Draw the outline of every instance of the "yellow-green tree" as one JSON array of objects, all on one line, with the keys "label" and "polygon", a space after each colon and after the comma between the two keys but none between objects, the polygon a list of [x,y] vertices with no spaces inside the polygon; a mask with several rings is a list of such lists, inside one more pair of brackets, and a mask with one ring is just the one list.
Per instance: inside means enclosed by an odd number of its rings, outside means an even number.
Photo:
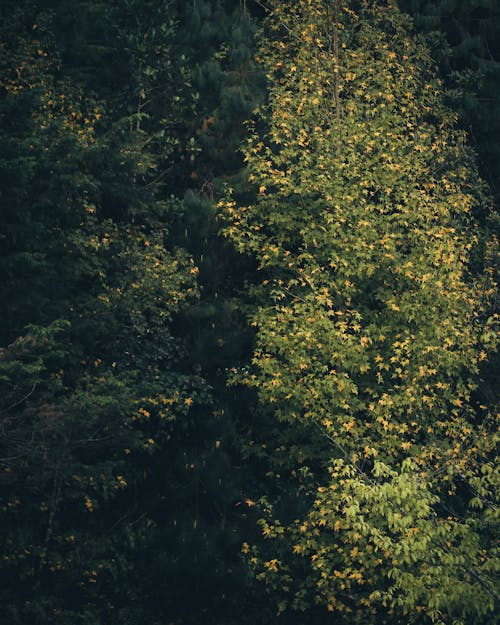
[{"label": "yellow-green tree", "polygon": [[[253,290],[256,342],[252,366],[234,379],[257,389],[263,411],[282,424],[282,440],[272,440],[271,466],[278,464],[272,454],[287,452],[291,430],[300,428],[309,461],[300,458],[296,440],[275,479],[288,481],[285,489],[274,488],[260,503],[263,540],[243,547],[258,578],[268,583],[279,613],[314,608],[339,623],[490,623],[497,595],[493,578],[498,564],[492,541],[495,513],[496,469],[492,459],[496,438],[492,409],[476,402],[475,393],[482,366],[494,346],[494,319],[490,313],[494,287],[489,266],[494,244],[479,229],[477,218],[489,210],[489,201],[464,134],[455,129],[455,115],[447,108],[426,47],[415,36],[394,2],[282,1],[273,1],[260,55],[269,79],[269,99],[254,125],[244,152],[254,199],[249,201],[248,189],[234,193],[219,206],[227,222],[226,233],[240,251],[256,257],[262,278]],[[290,492],[300,484],[303,492],[294,505]]]}]

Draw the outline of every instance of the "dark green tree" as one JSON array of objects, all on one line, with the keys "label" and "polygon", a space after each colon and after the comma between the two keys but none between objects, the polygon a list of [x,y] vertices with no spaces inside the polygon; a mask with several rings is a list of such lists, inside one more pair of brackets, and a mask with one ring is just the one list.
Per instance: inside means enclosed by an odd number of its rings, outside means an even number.
[{"label": "dark green tree", "polygon": [[[2,286],[2,352],[5,545],[3,616],[10,622],[161,623],[229,622],[247,601],[247,580],[240,558],[241,495],[246,474],[241,469],[240,436],[248,411],[235,389],[226,389],[226,369],[247,352],[248,336],[235,296],[248,268],[218,235],[215,203],[226,178],[239,176],[243,163],[236,151],[245,130],[242,124],[262,95],[263,81],[253,62],[254,21],[241,3],[152,1],[75,2],[41,0],[2,7],[2,156],[0,167],[4,211],[0,261],[5,280]],[[12,580],[23,579],[13,592]]]},{"label": "dark green tree", "polygon": [[470,140],[478,152],[482,175],[489,183],[497,200],[500,186],[500,154],[498,143],[500,132],[500,97],[498,87],[500,80],[500,10],[496,0],[470,0],[466,1],[450,0],[408,0],[401,3],[405,10],[411,13],[418,28],[428,36],[434,55],[439,64],[453,108],[460,114],[461,122],[468,132]]},{"label": "dark green tree", "polygon": [[[175,318],[197,295],[197,269],[189,255],[169,244],[169,228],[180,209],[178,200],[160,193],[158,179],[172,165],[170,135],[181,106],[190,110],[169,71],[160,78],[163,87],[170,83],[171,106],[149,123],[149,111],[116,111],[104,99],[64,66],[51,13],[34,4],[2,6],[1,180],[2,196],[2,343],[1,360],[2,410],[2,620],[7,623],[53,623],[158,622],[175,617],[181,609],[173,586],[166,597],[160,582],[161,558],[172,581],[178,571],[179,539],[196,520],[195,467],[189,460],[190,434],[200,423],[194,415],[208,402],[207,388],[175,333]],[[162,48],[155,39],[150,61],[160,65],[153,52],[164,54],[173,33],[166,29]],[[127,100],[135,105],[144,98],[133,88]],[[148,93],[156,88],[145,81],[141,88]],[[157,147],[162,136],[169,149]]]}]

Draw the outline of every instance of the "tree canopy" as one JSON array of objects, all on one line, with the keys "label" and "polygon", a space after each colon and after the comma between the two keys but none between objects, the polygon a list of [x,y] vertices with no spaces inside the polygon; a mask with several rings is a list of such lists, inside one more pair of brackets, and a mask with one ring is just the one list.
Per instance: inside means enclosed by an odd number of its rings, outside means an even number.
[{"label": "tree canopy", "polygon": [[[352,622],[459,622],[490,617],[496,595],[491,577],[496,556],[493,539],[494,511],[488,502],[494,499],[493,457],[496,441],[494,416],[474,397],[481,365],[492,349],[493,289],[488,266],[492,242],[482,237],[477,220],[490,206],[463,133],[455,129],[456,116],[447,107],[426,46],[411,34],[409,23],[392,4],[362,3],[358,11],[344,5],[311,1],[306,3],[275,2],[260,55],[269,79],[269,101],[258,116],[244,151],[255,200],[238,190],[221,207],[228,221],[226,232],[240,250],[255,255],[262,278],[253,288],[254,309],[250,317],[257,333],[252,367],[235,378],[256,389],[264,411],[291,427],[298,421],[312,439],[323,438],[313,459],[314,482],[308,484],[309,505],[298,501],[296,513],[284,504],[273,514],[271,502],[261,521],[265,545],[248,551],[259,576],[284,593],[279,610],[318,602]],[[306,467],[294,455],[285,472],[293,477]]]},{"label": "tree canopy", "polygon": [[[0,8],[0,315],[0,516],[2,523],[0,617],[7,625],[121,625],[270,624],[486,625],[494,622],[498,601],[496,416],[495,151],[491,131],[494,87],[496,49],[491,24],[470,48],[467,33],[476,33],[477,5],[465,12],[453,3],[400,3],[416,22],[392,1],[114,0],[110,1],[6,0]],[[445,15],[467,26],[458,41]],[[480,77],[480,88],[471,95],[471,75]]]}]

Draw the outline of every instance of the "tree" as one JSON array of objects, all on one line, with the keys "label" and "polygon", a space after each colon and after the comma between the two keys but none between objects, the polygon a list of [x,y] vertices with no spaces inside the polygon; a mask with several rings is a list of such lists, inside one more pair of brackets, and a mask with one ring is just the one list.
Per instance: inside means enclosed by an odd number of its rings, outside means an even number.
[{"label": "tree", "polygon": [[466,2],[452,2],[412,0],[401,4],[414,17],[417,27],[426,34],[445,81],[448,96],[455,110],[459,112],[461,124],[466,128],[478,152],[481,173],[489,183],[497,201],[500,182],[498,143],[496,139],[500,130],[498,125],[500,104],[497,86],[500,76],[500,50],[498,45],[500,22],[497,2],[473,0]]},{"label": "tree", "polygon": [[392,2],[310,2],[273,2],[260,56],[269,80],[269,98],[244,149],[249,184],[219,204],[227,225],[225,231],[238,250],[257,259],[262,277],[252,289],[254,308],[250,320],[258,333],[251,366],[235,372],[235,380],[257,390],[262,412],[277,423],[267,429],[275,438],[256,433],[268,451],[269,488],[248,499],[248,506],[260,511],[261,539],[242,546],[257,577],[267,584],[277,610],[286,621],[297,610],[308,610],[317,620],[333,612],[338,623],[490,623],[497,595],[493,579],[498,560],[492,540],[495,515],[493,503],[498,485],[493,457],[496,439],[492,409],[479,403],[475,394],[481,369],[494,347],[491,267],[493,244],[479,228],[478,217],[488,213],[490,202],[464,134],[456,128],[456,115],[444,104],[443,91],[428,50]]},{"label": "tree", "polygon": [[[3,215],[1,248],[2,292],[2,347],[0,351],[2,524],[2,621],[10,623],[41,623],[158,622],[178,613],[176,596],[160,597],[160,583],[150,583],[161,562],[178,557],[179,529],[196,519],[194,467],[188,460],[187,432],[194,430],[209,399],[207,385],[193,366],[176,331],[176,318],[197,296],[197,268],[188,254],[169,243],[169,227],[179,209],[179,200],[159,193],[157,177],[171,166],[164,143],[158,151],[158,126],[148,126],[135,110],[126,120],[121,111],[113,118],[101,97],[64,73],[52,15],[34,3],[18,6],[8,3],[2,7],[1,178]],[[184,100],[170,84],[171,108],[166,110],[174,116]],[[173,34],[167,29],[164,33],[162,54]],[[162,541],[172,550],[157,554],[157,544]],[[166,123],[165,115],[155,121]]]},{"label": "tree", "polygon": [[[2,5],[2,66],[0,179],[2,183],[3,237],[0,241],[1,294],[0,365],[3,477],[4,560],[0,572],[4,583],[2,616],[7,622],[162,623],[233,622],[235,612],[250,604],[247,575],[240,558],[240,526],[246,516],[238,504],[247,474],[242,466],[239,445],[249,407],[242,407],[241,394],[225,385],[226,369],[248,354],[248,334],[235,296],[248,268],[217,232],[215,200],[227,178],[239,176],[243,160],[234,154],[245,129],[242,123],[262,96],[263,80],[253,61],[255,23],[240,2],[115,1],[104,2],[39,0]],[[255,620],[248,608],[244,618]]]}]

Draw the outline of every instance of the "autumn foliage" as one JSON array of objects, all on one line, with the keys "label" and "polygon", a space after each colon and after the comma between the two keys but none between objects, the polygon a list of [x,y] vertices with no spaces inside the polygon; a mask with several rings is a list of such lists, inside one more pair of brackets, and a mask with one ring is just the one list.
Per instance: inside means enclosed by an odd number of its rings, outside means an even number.
[{"label": "autumn foliage", "polygon": [[[6,0],[0,8],[0,318],[0,518],[2,525],[0,572],[0,621],[8,625],[255,625],[428,625],[491,625],[498,607],[498,476],[494,370],[496,342],[495,215],[486,158],[496,151],[486,142],[482,116],[477,116],[481,172],[464,120],[472,119],[449,93],[467,72],[442,79],[428,42],[394,1],[286,0],[114,0],[110,1]],[[481,93],[490,93],[487,78],[481,74]]]}]

